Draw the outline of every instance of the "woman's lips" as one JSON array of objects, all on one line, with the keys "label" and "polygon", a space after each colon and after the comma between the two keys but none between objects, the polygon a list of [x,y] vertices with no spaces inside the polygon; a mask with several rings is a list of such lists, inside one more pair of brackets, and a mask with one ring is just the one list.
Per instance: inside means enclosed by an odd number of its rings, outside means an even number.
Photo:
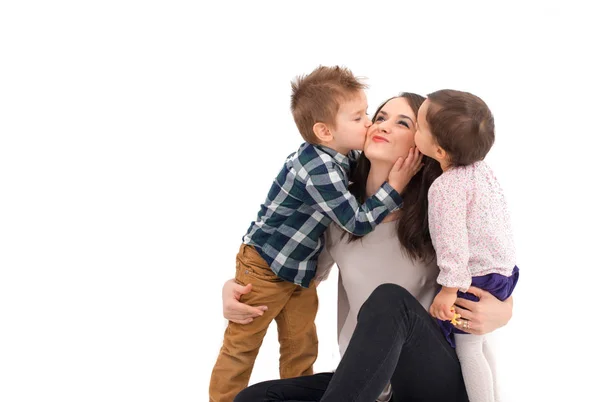
[{"label": "woman's lips", "polygon": [[375,142],[389,142],[386,138],[379,136],[373,136],[372,141]]}]

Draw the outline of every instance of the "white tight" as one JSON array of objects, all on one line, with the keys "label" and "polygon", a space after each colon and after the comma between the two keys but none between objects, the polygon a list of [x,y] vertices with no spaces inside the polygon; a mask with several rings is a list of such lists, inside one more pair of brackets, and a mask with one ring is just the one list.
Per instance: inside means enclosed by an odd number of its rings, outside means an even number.
[{"label": "white tight", "polygon": [[460,361],[463,376],[470,402],[500,402],[500,398],[497,383],[495,360],[491,346],[484,335],[458,334],[454,334],[456,346],[456,352]]}]

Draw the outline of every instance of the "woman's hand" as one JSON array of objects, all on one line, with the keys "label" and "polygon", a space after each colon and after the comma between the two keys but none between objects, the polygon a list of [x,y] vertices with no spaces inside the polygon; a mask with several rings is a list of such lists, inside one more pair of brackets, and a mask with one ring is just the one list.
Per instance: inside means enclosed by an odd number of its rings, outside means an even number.
[{"label": "woman's hand", "polygon": [[457,298],[455,305],[455,310],[461,317],[455,325],[458,329],[471,334],[481,335],[489,333],[507,324],[512,316],[513,301],[511,296],[503,302],[499,300],[490,293],[481,289],[474,287],[469,287],[468,292],[478,297],[480,301],[476,302],[461,298]]},{"label": "woman's hand", "polygon": [[244,286],[237,284],[234,279],[232,279],[225,282],[222,290],[223,312],[224,318],[239,324],[247,324],[253,321],[254,318],[262,315],[268,309],[267,306],[263,306],[253,307],[240,302],[241,296],[250,292],[252,288],[251,284]]}]

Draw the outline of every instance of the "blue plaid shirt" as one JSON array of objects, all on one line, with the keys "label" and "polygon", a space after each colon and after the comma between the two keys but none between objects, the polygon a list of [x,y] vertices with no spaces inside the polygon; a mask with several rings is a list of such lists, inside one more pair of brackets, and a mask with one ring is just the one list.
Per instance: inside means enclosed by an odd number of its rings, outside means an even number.
[{"label": "blue plaid shirt", "polygon": [[261,207],[256,221],[252,223],[243,239],[244,244],[253,245],[279,277],[307,288],[315,274],[318,256],[323,246],[323,234],[330,223],[334,222],[347,231],[356,235],[366,235],[391,212],[399,208],[402,203],[402,198],[387,182],[361,206],[356,199],[348,190],[350,164],[355,163],[360,153],[352,150],[348,157],[330,148],[303,143],[297,152],[290,155],[272,185],[265,202]]}]

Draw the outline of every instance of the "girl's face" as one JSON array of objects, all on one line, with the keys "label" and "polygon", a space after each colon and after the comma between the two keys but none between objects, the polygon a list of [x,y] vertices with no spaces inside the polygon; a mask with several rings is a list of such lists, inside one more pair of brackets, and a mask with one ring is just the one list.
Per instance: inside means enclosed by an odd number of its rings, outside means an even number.
[{"label": "girl's face", "polygon": [[440,148],[437,144],[430,131],[426,118],[428,109],[430,104],[429,100],[425,100],[419,109],[417,119],[417,131],[415,135],[415,142],[419,150],[422,154],[438,160],[440,156],[439,154]]},{"label": "girl's face", "polygon": [[416,129],[416,117],[406,99],[402,98],[393,98],[387,102],[375,116],[374,123],[368,130],[364,150],[365,156],[372,162],[387,162],[392,164],[396,162],[399,157],[407,157],[410,148],[415,146],[414,138]]}]

